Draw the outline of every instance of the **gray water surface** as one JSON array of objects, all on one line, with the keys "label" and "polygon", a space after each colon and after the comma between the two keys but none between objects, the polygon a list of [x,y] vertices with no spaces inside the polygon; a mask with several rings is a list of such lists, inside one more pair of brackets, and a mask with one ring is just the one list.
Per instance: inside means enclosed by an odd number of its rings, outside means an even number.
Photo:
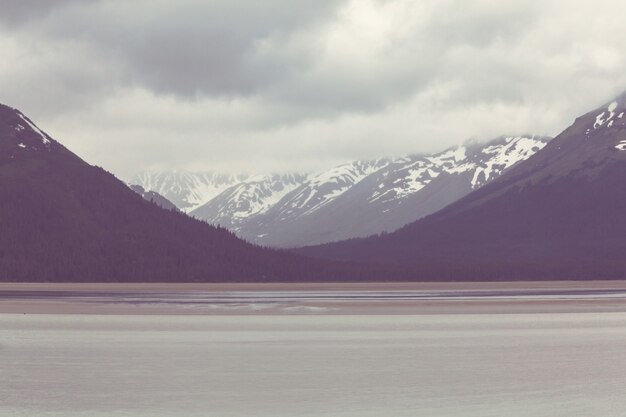
[{"label": "gray water surface", "polygon": [[343,417],[486,416],[626,416],[626,313],[597,313],[591,314],[376,316],[152,316],[0,315],[0,416],[91,416],[95,417],[142,416],[290,417],[305,416]]}]

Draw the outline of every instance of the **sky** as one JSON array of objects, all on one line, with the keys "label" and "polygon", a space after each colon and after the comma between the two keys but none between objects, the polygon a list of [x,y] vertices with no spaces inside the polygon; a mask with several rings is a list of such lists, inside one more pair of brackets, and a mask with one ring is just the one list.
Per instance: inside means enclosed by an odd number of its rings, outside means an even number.
[{"label": "sky", "polygon": [[89,162],[101,166],[123,178],[148,169],[215,170],[236,173],[260,173],[321,170],[350,160],[439,151],[469,139],[484,141],[498,136],[519,134],[556,135],[580,116],[626,90],[626,25],[626,3],[622,0],[589,1],[511,0],[89,0],[0,0],[0,102],[20,109],[44,130]]}]

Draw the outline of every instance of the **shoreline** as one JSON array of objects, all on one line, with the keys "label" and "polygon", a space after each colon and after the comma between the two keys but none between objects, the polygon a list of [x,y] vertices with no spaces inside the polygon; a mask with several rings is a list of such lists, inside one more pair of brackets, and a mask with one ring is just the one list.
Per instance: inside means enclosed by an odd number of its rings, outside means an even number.
[{"label": "shoreline", "polygon": [[[65,314],[88,315],[213,315],[221,316],[268,315],[397,315],[575,313],[626,312],[626,281],[557,281],[531,282],[412,283],[321,283],[282,284],[278,283],[256,284],[107,284],[0,283],[0,314]],[[387,299],[390,292],[394,298],[405,291],[415,299]],[[438,291],[450,293],[459,292],[459,296],[437,296]],[[527,291],[540,291],[536,295]]]}]

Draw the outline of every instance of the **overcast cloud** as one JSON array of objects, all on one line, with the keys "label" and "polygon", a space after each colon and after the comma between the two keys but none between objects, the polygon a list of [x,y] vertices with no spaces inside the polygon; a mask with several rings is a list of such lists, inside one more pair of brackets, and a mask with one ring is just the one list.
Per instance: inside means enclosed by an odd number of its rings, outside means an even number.
[{"label": "overcast cloud", "polygon": [[251,172],[322,169],[349,160],[439,150],[470,138],[485,140],[504,134],[530,133],[555,136],[581,114],[626,90],[626,31],[623,21],[626,11],[626,1],[470,0],[261,0],[0,0],[0,102],[20,108],[52,135],[84,158],[125,178],[140,170],[152,168],[212,169]]}]

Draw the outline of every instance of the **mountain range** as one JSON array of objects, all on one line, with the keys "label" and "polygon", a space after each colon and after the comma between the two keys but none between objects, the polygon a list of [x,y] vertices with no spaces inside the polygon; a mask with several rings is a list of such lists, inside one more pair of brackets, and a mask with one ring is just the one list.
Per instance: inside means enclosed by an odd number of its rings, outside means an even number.
[{"label": "mountain range", "polygon": [[[333,239],[353,227],[344,213],[349,211],[359,224],[393,213],[394,218],[405,210],[418,218],[392,232],[293,249],[289,251],[264,248],[238,238],[234,233],[174,210],[147,189],[125,184],[101,168],[90,165],[49,136],[20,111],[0,104],[0,281],[181,282],[410,280],[414,281],[602,279],[626,279],[626,192],[626,93],[581,117],[553,140],[529,137],[501,138],[486,145],[468,144],[433,155],[356,162],[316,175],[236,178],[206,204],[182,189],[179,196],[193,211],[214,206],[213,217],[239,211],[242,222],[230,224],[243,230],[254,223],[258,233],[267,225],[245,219],[275,219],[289,225],[285,219],[312,218],[326,212],[344,220],[326,227],[329,217],[317,217],[319,231],[338,229]],[[230,189],[236,192],[224,194],[224,201],[213,200]],[[459,195],[457,201],[445,202],[449,195]],[[205,189],[218,189],[207,179]],[[230,205],[234,202],[249,201],[248,205]],[[349,207],[342,213],[341,201]]]},{"label": "mountain range", "polygon": [[329,259],[339,259],[391,265],[414,265],[418,267],[416,279],[458,280],[591,279],[626,279],[626,94],[580,117],[568,128],[549,143],[545,148],[492,182],[432,215],[412,223],[389,235],[352,240],[300,249],[298,253]]},{"label": "mountain range", "polygon": [[[142,186],[160,193],[172,201],[188,200],[187,196],[195,196],[196,201],[207,200],[205,204],[189,211],[190,215],[209,223],[227,228],[246,240],[265,246],[288,248],[329,242],[390,232],[442,208],[493,180],[519,162],[525,160],[545,146],[550,138],[527,136],[517,137],[502,137],[486,143],[469,143],[429,155],[412,155],[401,158],[387,158],[349,163],[315,174],[291,174],[260,176],[232,176],[201,173],[161,172],[143,173],[135,178]],[[215,195],[218,184],[207,188],[207,178],[228,178],[236,182]],[[199,184],[212,191],[200,197],[202,193],[194,184]]]}]

